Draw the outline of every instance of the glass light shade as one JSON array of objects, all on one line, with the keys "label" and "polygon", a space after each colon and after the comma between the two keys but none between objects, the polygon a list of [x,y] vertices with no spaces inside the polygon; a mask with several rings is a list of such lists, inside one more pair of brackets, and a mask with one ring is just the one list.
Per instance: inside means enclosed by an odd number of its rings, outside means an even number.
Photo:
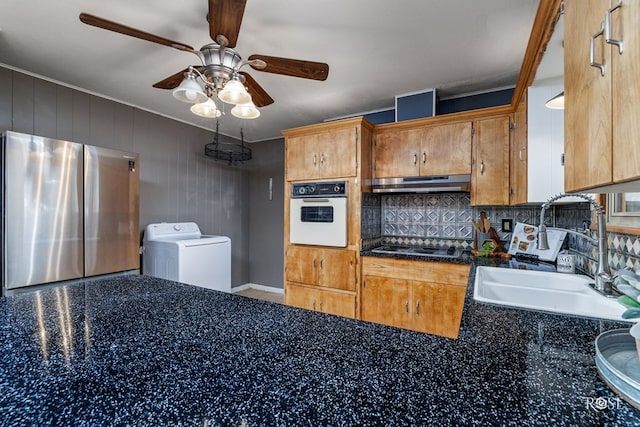
[{"label": "glass light shade", "polygon": [[242,104],[251,102],[251,97],[246,90],[244,86],[240,81],[236,80],[229,80],[218,94],[218,98],[222,101],[226,103],[233,104]]},{"label": "glass light shade", "polygon": [[545,105],[547,108],[554,109],[564,109],[564,92],[561,92],[561,93],[552,98],[548,101],[547,101]]},{"label": "glass light shade", "polygon": [[201,87],[196,81],[192,73],[184,73],[186,74],[184,79],[176,89],[174,89],[172,93],[175,98],[183,102],[196,104],[197,103],[204,103],[208,98],[207,96]]},{"label": "glass light shade", "polygon": [[252,119],[256,118],[260,116],[260,112],[255,106],[252,101],[248,103],[238,104],[232,108],[231,113],[236,117],[243,119]]},{"label": "glass light shade", "polygon": [[208,98],[206,102],[195,104],[190,108],[191,112],[199,116],[207,118],[215,118],[220,117],[221,113],[212,99]]}]

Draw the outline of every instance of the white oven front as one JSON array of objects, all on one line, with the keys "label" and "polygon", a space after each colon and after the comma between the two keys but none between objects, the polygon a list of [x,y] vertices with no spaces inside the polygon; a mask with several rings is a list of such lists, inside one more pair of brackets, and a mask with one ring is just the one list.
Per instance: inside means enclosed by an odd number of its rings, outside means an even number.
[{"label": "white oven front", "polygon": [[313,198],[292,198],[290,202],[290,242],[294,244],[303,244],[324,246],[341,247],[347,247],[347,197],[331,197],[321,198],[315,197]]}]

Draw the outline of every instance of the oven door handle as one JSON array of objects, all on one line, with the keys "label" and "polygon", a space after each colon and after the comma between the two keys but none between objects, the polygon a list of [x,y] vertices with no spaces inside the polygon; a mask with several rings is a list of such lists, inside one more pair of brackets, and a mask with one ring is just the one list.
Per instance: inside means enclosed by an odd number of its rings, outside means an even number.
[{"label": "oven door handle", "polygon": [[311,203],[315,202],[328,203],[330,202],[330,200],[326,198],[306,198],[308,199],[303,199],[301,200],[305,203]]}]

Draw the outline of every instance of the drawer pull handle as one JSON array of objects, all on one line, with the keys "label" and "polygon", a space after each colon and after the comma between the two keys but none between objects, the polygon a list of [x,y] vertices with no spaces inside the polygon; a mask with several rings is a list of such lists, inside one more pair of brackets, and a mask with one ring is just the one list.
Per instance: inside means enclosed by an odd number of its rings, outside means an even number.
[{"label": "drawer pull handle", "polygon": [[622,0],[618,0],[618,2],[614,6],[607,10],[605,17],[605,39],[606,43],[614,45],[618,47],[619,54],[623,54],[623,40],[619,39],[613,39],[611,36],[612,31],[611,16],[612,12],[621,7],[623,2]]},{"label": "drawer pull handle", "polygon": [[416,315],[419,315],[419,301],[417,301],[416,304]]},{"label": "drawer pull handle", "polygon": [[603,22],[600,30],[591,37],[590,42],[590,65],[594,67],[599,68],[601,72],[601,76],[605,76],[605,64],[601,63],[595,62],[595,39],[604,34],[605,30],[605,23]]}]

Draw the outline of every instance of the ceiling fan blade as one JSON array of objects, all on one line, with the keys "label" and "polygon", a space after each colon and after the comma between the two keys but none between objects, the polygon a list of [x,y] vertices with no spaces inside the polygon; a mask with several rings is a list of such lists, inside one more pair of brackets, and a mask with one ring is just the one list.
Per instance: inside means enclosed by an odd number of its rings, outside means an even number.
[{"label": "ceiling fan blade", "polygon": [[274,101],[260,85],[247,73],[242,71],[240,72],[245,78],[245,85],[248,89],[248,91],[252,98],[252,101],[256,107],[261,107],[269,105],[273,103]]},{"label": "ceiling fan blade", "polygon": [[291,76],[323,81],[328,77],[329,68],[328,64],[323,63],[300,60],[253,54],[249,57],[249,61],[257,59],[265,62],[267,67],[261,67],[250,64],[253,68],[257,70],[271,73]]},{"label": "ceiling fan blade", "polygon": [[81,22],[93,26],[115,32],[155,43],[175,48],[181,50],[196,53],[192,47],[188,45],[161,37],[127,26],[89,14],[81,13],[79,16]]},{"label": "ceiling fan blade", "polygon": [[246,2],[246,0],[209,0],[209,10],[208,17],[209,21],[210,37],[219,44],[218,37],[220,35],[224,36],[228,41],[226,45],[229,47],[234,48],[236,44],[242,21]]},{"label": "ceiling fan blade", "polygon": [[[188,72],[189,68],[180,71],[158,82],[153,85],[154,88],[165,89],[174,89],[179,86],[184,78],[184,73]],[[205,67],[196,66],[192,66],[199,71],[203,71],[201,70]]]}]

